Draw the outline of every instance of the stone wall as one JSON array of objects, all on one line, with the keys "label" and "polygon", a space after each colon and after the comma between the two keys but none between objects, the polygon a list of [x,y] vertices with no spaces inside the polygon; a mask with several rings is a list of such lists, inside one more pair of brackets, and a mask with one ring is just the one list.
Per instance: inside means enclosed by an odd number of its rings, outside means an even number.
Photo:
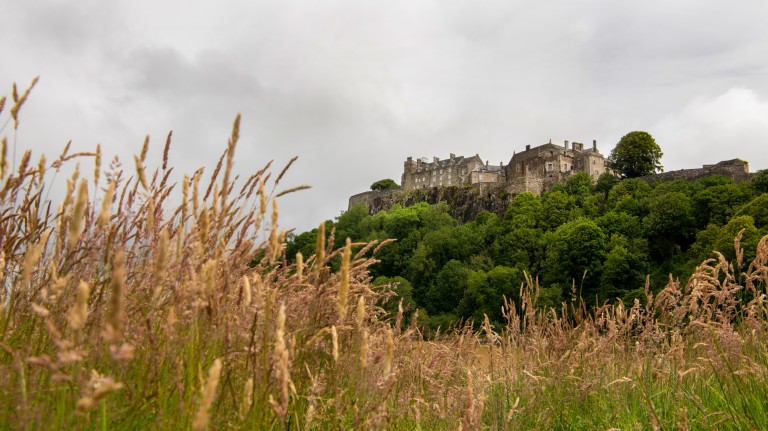
[{"label": "stone wall", "polygon": [[640,178],[649,183],[653,183],[659,181],[670,181],[682,179],[689,181],[693,181],[711,175],[721,175],[732,179],[737,182],[749,181],[751,177],[748,162],[738,159],[723,161],[713,165],[705,165],[701,168],[670,171],[642,177]]}]

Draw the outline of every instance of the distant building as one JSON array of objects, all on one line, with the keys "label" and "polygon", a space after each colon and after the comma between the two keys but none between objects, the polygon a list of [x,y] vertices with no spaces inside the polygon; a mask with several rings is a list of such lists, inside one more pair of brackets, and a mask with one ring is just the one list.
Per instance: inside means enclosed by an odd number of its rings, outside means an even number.
[{"label": "distant building", "polygon": [[516,194],[528,191],[537,194],[549,189],[555,184],[564,181],[575,172],[584,172],[595,178],[607,171],[605,158],[597,149],[596,140],[590,148],[585,150],[583,143],[573,142],[571,146],[566,140],[562,146],[550,143],[531,148],[529,144],[523,152],[515,153],[508,164],[491,165],[484,161],[477,155],[471,157],[457,156],[451,153],[448,159],[440,160],[435,156],[431,162],[425,158],[414,160],[411,156],[405,161],[401,184],[402,190],[411,190],[445,186],[455,186],[485,184],[506,184],[511,193]]}]

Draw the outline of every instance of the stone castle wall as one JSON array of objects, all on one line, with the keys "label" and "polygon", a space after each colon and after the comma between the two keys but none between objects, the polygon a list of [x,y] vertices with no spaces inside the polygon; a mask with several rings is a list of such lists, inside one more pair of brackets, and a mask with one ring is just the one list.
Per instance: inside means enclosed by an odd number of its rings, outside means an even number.
[{"label": "stone castle wall", "polygon": [[748,162],[738,159],[723,161],[713,165],[705,165],[701,168],[676,170],[656,174],[642,177],[641,178],[650,184],[659,181],[670,181],[683,179],[689,181],[693,181],[711,175],[721,175],[732,179],[736,182],[742,182],[750,180],[749,166]]}]

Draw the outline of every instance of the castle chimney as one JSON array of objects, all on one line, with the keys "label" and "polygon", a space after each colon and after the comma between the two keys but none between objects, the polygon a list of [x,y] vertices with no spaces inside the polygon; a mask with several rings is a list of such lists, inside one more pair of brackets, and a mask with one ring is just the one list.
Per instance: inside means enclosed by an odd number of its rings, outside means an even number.
[{"label": "castle chimney", "polygon": [[597,147],[596,140],[593,140],[593,150],[596,151],[597,151]]},{"label": "castle chimney", "polygon": [[530,149],[530,145],[526,145],[526,151],[529,151]]},{"label": "castle chimney", "polygon": [[567,151],[569,148],[569,142],[570,141],[566,140],[564,142],[564,147]]},{"label": "castle chimney", "polygon": [[453,160],[455,159],[455,155],[454,153],[450,153],[450,159]]},{"label": "castle chimney", "polygon": [[437,163],[439,162],[439,158],[438,157],[434,157],[433,155],[433,163]]}]

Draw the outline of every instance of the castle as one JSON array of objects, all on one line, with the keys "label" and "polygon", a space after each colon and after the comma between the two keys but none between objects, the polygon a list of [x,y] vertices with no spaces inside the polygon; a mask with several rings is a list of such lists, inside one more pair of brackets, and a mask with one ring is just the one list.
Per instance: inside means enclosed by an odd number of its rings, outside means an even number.
[{"label": "castle", "polygon": [[[585,149],[583,143],[565,141],[563,145],[556,145],[551,142],[535,147],[526,146],[525,151],[514,153],[508,164],[491,165],[477,154],[471,157],[451,155],[443,161],[436,157],[431,160],[406,158],[400,188],[392,190],[373,190],[354,195],[349,198],[349,209],[359,204],[367,205],[370,215],[390,208],[396,204],[406,207],[421,202],[432,204],[439,202],[448,202],[451,207],[451,215],[465,222],[473,219],[480,211],[490,211],[502,217],[512,197],[524,192],[531,192],[538,195],[565,181],[574,174],[580,172],[586,173],[594,180],[604,173],[613,171],[607,167],[607,160],[597,149],[597,144],[594,140],[591,148]],[[692,181],[711,175],[722,175],[737,182],[750,181],[749,163],[739,158],[697,168],[666,172],[640,177],[646,182],[682,180]]]},{"label": "castle", "polygon": [[584,144],[577,142],[571,144],[566,140],[562,146],[554,144],[550,142],[533,148],[527,144],[525,151],[514,153],[508,164],[490,165],[486,160],[485,164],[478,155],[467,157],[450,154],[449,159],[441,160],[436,157],[431,162],[424,158],[415,160],[409,156],[404,163],[404,169],[401,180],[401,190],[427,189],[435,187],[474,185],[492,185],[503,186],[512,194],[527,192],[539,194],[562,182],[575,173],[583,171],[595,179],[609,170],[606,165],[606,159],[597,149],[597,142],[593,141],[592,148],[584,149]]}]

